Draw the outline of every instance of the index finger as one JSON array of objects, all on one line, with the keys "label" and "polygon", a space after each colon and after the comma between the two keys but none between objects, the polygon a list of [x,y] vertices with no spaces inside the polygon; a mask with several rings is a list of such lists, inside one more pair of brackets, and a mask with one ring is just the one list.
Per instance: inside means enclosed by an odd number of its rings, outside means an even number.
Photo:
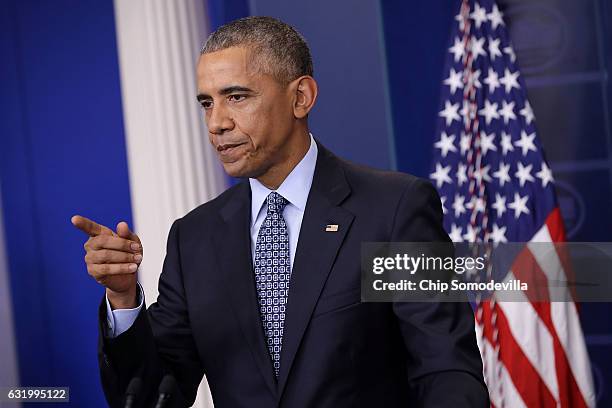
[{"label": "index finger", "polygon": [[112,230],[85,217],[78,215],[74,215],[71,219],[72,224],[77,228],[85,233],[91,237],[94,237],[100,235],[113,235]]}]

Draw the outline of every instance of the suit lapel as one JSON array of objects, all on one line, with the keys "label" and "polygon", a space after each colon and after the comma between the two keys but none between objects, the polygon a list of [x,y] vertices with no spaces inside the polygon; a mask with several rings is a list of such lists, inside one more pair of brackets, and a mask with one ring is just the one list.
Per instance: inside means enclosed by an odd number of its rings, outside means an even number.
[{"label": "suit lapel", "polygon": [[259,310],[252,266],[250,235],[250,188],[248,183],[242,183],[235,195],[227,203],[221,210],[217,231],[222,231],[220,240],[214,240],[214,245],[219,258],[220,267],[225,280],[226,286],[232,309],[239,321],[244,337],[249,344],[255,360],[271,392],[276,396],[276,383],[272,364],[265,341]]},{"label": "suit lapel", "polygon": [[[350,194],[350,188],[336,158],[318,143],[318,156],[313,181],[301,226],[291,277],[281,354],[281,364],[278,382],[278,398],[282,396],[290,371],[301,341],[340,247],[355,216],[338,205]],[[328,224],[338,225],[337,231],[325,231]]]}]

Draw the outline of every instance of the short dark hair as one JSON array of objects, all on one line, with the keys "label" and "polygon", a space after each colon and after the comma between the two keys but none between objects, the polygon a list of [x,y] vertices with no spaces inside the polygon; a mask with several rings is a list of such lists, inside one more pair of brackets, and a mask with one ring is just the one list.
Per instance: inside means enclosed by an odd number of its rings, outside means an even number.
[{"label": "short dark hair", "polygon": [[289,25],[275,18],[260,16],[253,16],[235,20],[220,27],[209,36],[201,50],[201,54],[210,53],[237,46],[244,46],[248,47],[253,56],[253,62],[259,71],[271,75],[284,85],[303,75],[313,75],[313,66],[312,59],[308,45],[302,35]]}]

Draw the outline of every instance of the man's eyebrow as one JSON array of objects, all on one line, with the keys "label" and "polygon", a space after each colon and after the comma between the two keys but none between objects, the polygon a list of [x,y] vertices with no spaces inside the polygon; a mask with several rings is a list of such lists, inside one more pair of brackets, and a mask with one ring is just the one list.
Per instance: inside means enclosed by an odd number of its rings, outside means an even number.
[{"label": "man's eyebrow", "polygon": [[[228,95],[237,92],[242,92],[251,93],[255,92],[251,89],[247,87],[235,85],[236,86],[231,86],[221,89],[219,93],[222,95]],[[209,100],[213,98],[209,95],[204,93],[199,93],[197,96],[197,100],[200,102],[204,100]]]},{"label": "man's eyebrow", "polygon": [[252,94],[253,90],[247,87],[240,86],[234,85],[236,86],[231,86],[221,89],[220,94],[223,95],[227,95],[236,92],[248,92]]}]

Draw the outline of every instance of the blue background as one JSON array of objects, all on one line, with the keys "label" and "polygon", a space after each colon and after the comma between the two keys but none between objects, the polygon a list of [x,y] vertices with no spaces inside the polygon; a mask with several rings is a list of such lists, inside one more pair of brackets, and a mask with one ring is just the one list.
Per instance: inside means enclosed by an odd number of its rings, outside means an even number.
[{"label": "blue background", "polygon": [[[83,262],[83,237],[69,225],[70,215],[82,212],[110,226],[121,220],[131,221],[131,213],[112,0],[4,0],[0,14],[0,76],[0,175],[21,385],[71,385],[71,400],[80,406],[104,406],[96,361],[97,307],[103,291],[87,274]],[[397,169],[426,177],[429,171],[443,69],[451,22],[460,2],[433,0],[417,2],[340,0],[336,1],[284,2],[269,0],[213,0],[206,2],[211,27],[248,14],[274,15],[299,28],[311,45],[321,94],[312,118],[312,132],[340,156],[377,167]],[[506,17],[545,149],[559,184],[559,198],[571,240],[612,241],[612,148],[609,67],[612,62],[611,8],[608,2],[595,0],[533,1],[506,0],[498,2]],[[609,304],[582,304],[581,315],[594,370],[600,406],[612,406],[609,386],[612,382],[612,322]]]}]

